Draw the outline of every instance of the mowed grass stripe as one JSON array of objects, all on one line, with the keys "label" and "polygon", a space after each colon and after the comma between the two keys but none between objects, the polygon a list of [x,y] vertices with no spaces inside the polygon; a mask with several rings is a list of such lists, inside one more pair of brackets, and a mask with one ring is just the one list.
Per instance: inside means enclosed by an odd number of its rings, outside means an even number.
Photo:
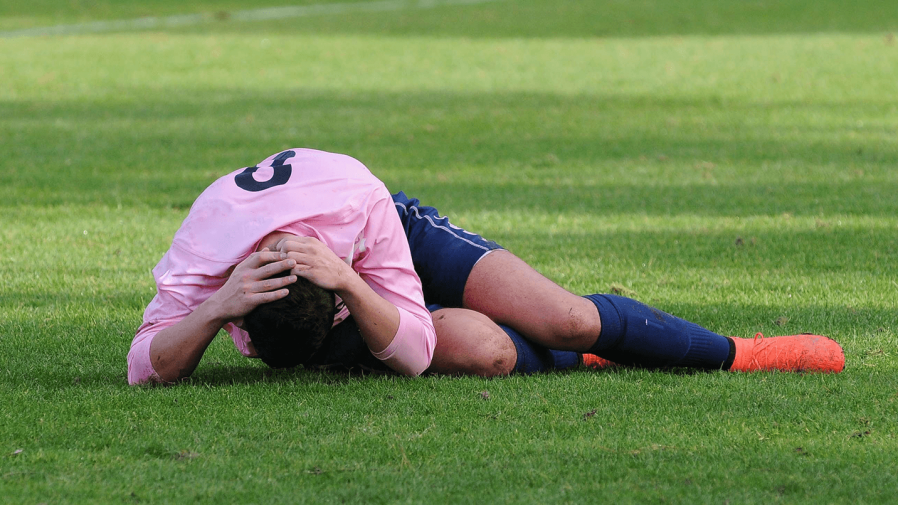
[{"label": "mowed grass stripe", "polygon": [[758,105],[797,104],[816,99],[824,104],[879,102],[893,113],[897,104],[890,77],[898,71],[895,63],[898,46],[873,35],[821,35],[706,36],[588,39],[547,39],[475,40],[421,37],[319,36],[256,33],[252,34],[184,35],[160,34],[73,37],[61,45],[52,39],[0,40],[0,63],[4,68],[0,98],[24,100],[50,92],[61,99],[132,98],[140,93],[167,90],[239,91],[244,90],[410,91],[461,91],[468,93],[550,92],[558,95],[630,97],[648,95],[658,98],[747,101]]}]

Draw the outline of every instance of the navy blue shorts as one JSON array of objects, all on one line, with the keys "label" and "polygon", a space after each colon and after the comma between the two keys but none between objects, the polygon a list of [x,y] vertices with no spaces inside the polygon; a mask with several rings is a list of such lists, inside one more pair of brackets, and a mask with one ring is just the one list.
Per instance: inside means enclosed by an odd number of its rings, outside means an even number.
[{"label": "navy blue shorts", "polygon": [[451,224],[447,217],[441,217],[435,208],[420,205],[419,200],[407,197],[402,191],[392,197],[407,236],[415,270],[422,282],[425,301],[428,304],[438,304],[445,307],[461,307],[465,284],[475,264],[486,254],[501,247],[496,243]]},{"label": "navy blue shorts", "polygon": [[[447,217],[441,217],[435,208],[420,205],[419,200],[407,197],[402,191],[392,197],[409,242],[414,268],[422,282],[425,301],[429,310],[433,311],[441,307],[461,307],[465,284],[474,265],[486,254],[502,247],[495,243],[451,224]],[[389,368],[371,354],[363,340],[354,320],[350,317],[332,329],[321,348],[311,359],[309,366],[344,368],[358,368],[389,372]]]}]

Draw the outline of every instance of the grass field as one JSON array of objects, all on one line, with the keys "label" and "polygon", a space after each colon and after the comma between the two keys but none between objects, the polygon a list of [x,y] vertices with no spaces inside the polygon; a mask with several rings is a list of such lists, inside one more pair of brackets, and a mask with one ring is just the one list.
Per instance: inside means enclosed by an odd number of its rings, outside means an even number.
[{"label": "grass field", "polygon": [[[376,13],[359,9],[248,23],[229,13],[279,5],[278,0],[34,2],[0,3],[0,500],[5,503],[362,502],[368,503],[653,502],[692,503],[894,503],[898,498],[898,11],[891,1],[714,1],[510,0],[476,3],[402,3]],[[825,333],[844,345],[848,365],[841,375],[693,373],[634,370],[575,371],[503,379],[362,377],[294,370],[273,372],[240,356],[226,337],[216,338],[192,379],[175,387],[128,387],[125,354],[155,287],[150,273],[196,196],[216,177],[289,147],[312,147],[355,155],[394,190],[403,190],[507,247],[568,289],[582,294],[618,290],[727,335]],[[22,35],[22,29],[199,13],[203,22],[144,30],[116,28],[51,36]]]}]

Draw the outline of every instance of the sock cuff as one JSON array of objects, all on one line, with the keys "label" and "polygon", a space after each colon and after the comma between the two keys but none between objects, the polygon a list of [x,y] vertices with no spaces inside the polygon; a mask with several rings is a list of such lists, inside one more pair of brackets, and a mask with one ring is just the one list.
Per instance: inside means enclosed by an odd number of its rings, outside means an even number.
[{"label": "sock cuff", "polygon": [[528,374],[545,370],[551,368],[552,364],[552,357],[548,350],[540,346],[536,346],[525,339],[517,332],[513,329],[504,325],[499,325],[502,330],[508,335],[515,347],[517,355],[514,372]]},{"label": "sock cuff", "polygon": [[597,294],[583,296],[592,302],[596,307],[599,313],[601,325],[601,331],[596,342],[587,352],[598,355],[600,351],[615,347],[626,330],[624,321],[618,309],[613,302],[609,295]]},{"label": "sock cuff", "polygon": [[553,363],[553,368],[556,370],[562,370],[579,366],[580,362],[580,356],[577,352],[567,351],[551,350],[549,350]]},{"label": "sock cuff", "polygon": [[527,374],[554,369],[565,369],[579,366],[579,354],[572,351],[562,351],[549,349],[529,341],[513,329],[504,325],[500,325],[515,346],[517,357],[514,368],[514,372]]},{"label": "sock cuff", "polygon": [[673,366],[684,366],[708,369],[728,369],[727,361],[732,350],[732,344],[730,340],[695,324],[687,322],[684,330],[689,336],[689,348],[683,357],[677,362],[673,363]]},{"label": "sock cuff", "polygon": [[684,354],[678,358],[671,355],[671,364],[675,366],[696,367],[702,367],[707,364],[704,359],[712,348],[712,344],[704,335],[699,332],[691,331],[693,329],[686,325],[683,329],[689,336],[689,345]]}]

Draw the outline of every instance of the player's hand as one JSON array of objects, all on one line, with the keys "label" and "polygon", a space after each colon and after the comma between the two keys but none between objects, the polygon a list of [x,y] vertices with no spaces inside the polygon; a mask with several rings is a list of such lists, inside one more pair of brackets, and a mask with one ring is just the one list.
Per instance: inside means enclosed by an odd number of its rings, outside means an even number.
[{"label": "player's hand", "polygon": [[331,291],[339,292],[349,287],[352,282],[358,279],[357,275],[348,264],[317,239],[310,237],[294,237],[281,239],[276,246],[277,250],[283,253],[287,253],[289,258],[296,261],[296,265],[293,269],[292,273],[309,281],[318,286]]},{"label": "player's hand", "polygon": [[286,286],[296,281],[296,276],[292,274],[284,277],[270,278],[271,276],[291,269],[296,266],[296,261],[284,253],[266,249],[252,254],[234,268],[225,284],[206,301],[212,304],[218,317],[225,322],[239,321],[257,306],[285,297],[288,293]]}]

